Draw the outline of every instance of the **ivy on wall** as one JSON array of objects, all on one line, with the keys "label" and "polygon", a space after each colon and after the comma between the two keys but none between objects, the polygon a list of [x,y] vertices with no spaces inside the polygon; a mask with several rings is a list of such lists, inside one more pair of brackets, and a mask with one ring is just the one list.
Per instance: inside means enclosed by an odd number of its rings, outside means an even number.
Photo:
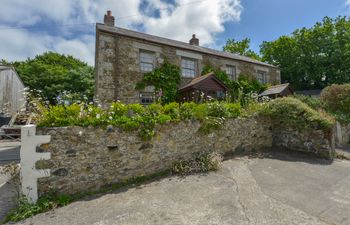
[{"label": "ivy on wall", "polygon": [[154,86],[155,91],[158,95],[160,101],[164,104],[176,101],[177,99],[177,95],[178,85],[180,84],[181,78],[180,68],[177,66],[165,61],[161,66],[155,69],[151,72],[145,74],[142,80],[136,84],[136,90],[143,90],[147,86]]}]

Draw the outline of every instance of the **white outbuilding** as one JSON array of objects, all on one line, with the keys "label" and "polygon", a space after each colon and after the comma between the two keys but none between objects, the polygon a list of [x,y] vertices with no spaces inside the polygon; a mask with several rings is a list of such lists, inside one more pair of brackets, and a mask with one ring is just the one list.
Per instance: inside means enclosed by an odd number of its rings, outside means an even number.
[{"label": "white outbuilding", "polygon": [[4,113],[8,115],[12,115],[20,110],[24,106],[25,102],[23,95],[24,90],[25,86],[13,67],[10,66],[0,65],[0,113]]}]

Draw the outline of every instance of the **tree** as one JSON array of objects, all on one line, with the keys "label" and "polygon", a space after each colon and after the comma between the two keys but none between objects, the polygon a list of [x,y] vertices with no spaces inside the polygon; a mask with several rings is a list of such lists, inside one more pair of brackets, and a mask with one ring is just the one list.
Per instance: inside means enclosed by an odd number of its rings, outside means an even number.
[{"label": "tree", "polygon": [[290,36],[282,36],[275,41],[267,42],[263,42],[260,48],[260,52],[264,61],[281,67],[281,74],[282,82],[290,82],[295,89],[320,89],[335,83],[345,83],[350,82],[350,20],[346,17],[339,17],[335,19],[325,17],[322,21],[317,23],[311,28],[304,28],[295,30]]},{"label": "tree", "polygon": [[[57,98],[65,93],[69,93],[79,99],[86,98],[91,99],[93,96],[94,83],[93,76],[94,71],[93,67],[89,66],[85,63],[71,56],[68,56],[52,52],[47,52],[40,55],[38,55],[34,58],[23,61],[19,61],[8,63],[15,67],[17,72],[26,86],[32,90],[36,90],[40,91],[42,96],[53,104],[57,104]],[[7,61],[3,60],[1,61],[4,63]]]},{"label": "tree", "polygon": [[225,46],[223,48],[224,51],[237,54],[244,56],[246,56],[254,59],[259,60],[261,59],[259,55],[250,49],[250,41],[249,37],[244,39],[240,41],[236,41],[235,39],[228,39]]}]

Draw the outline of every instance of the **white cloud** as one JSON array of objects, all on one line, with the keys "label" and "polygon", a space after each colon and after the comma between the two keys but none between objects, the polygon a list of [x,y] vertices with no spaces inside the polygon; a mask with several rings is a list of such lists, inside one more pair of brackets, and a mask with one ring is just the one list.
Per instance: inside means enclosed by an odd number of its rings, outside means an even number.
[{"label": "white cloud", "polygon": [[[94,25],[84,26],[79,24],[102,22],[106,11],[111,9],[116,19],[116,26],[134,28],[141,25],[147,33],[153,34],[187,42],[195,32],[202,45],[214,45],[216,34],[224,31],[224,22],[239,21],[242,9],[240,0],[175,0],[173,4],[160,0],[147,0],[147,7],[140,12],[141,0],[25,0],[2,0],[0,10],[0,59],[13,60],[21,60],[32,57],[45,51],[54,51],[75,56],[93,65],[94,63],[95,38],[92,34],[94,29]],[[27,26],[28,30],[18,29],[2,29],[7,26]],[[155,12],[159,12],[159,18],[150,16]],[[46,29],[44,26],[37,28],[43,24],[49,26],[45,32],[38,32]]]},{"label": "white cloud", "polygon": [[[196,1],[180,0],[176,0],[175,6],[169,10],[160,10],[160,18],[145,18],[143,22],[146,32],[187,42],[191,37],[192,34],[196,34],[200,41],[200,43],[206,45],[214,43],[215,34],[224,31],[224,23],[231,21],[239,21],[242,10],[242,6],[240,0],[216,0]],[[161,9],[163,7],[159,7],[155,4],[153,4],[154,9]],[[157,2],[156,0],[152,2]]]},{"label": "white cloud", "polygon": [[46,51],[54,51],[63,54],[68,54],[78,58],[90,64],[90,65],[94,65],[94,49],[95,45],[94,36],[90,35],[80,36],[74,39],[67,39],[60,37],[51,36],[46,33],[37,33],[29,32],[25,30],[17,30],[13,29],[11,30],[0,30],[0,59],[5,59],[10,61],[15,60],[24,60],[29,57],[33,57]]}]

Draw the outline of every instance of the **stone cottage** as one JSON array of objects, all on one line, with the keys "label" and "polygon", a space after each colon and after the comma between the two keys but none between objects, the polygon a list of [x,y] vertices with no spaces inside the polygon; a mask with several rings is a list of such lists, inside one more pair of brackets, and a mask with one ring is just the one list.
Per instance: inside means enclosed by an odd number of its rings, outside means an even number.
[{"label": "stone cottage", "polygon": [[165,59],[181,68],[182,76],[182,85],[185,85],[195,78],[201,75],[202,68],[206,65],[221,69],[227,73],[231,79],[237,79],[240,74],[255,76],[260,82],[265,83],[280,84],[280,70],[275,66],[246,57],[199,46],[199,40],[194,34],[188,43],[173,40],[126,29],[115,27],[115,20],[110,10],[107,13],[104,17],[104,24],[96,23],[96,37],[95,66],[96,70],[95,79],[95,95],[101,102],[110,102],[118,100],[125,103],[138,103],[147,104],[153,102],[153,90],[151,86],[142,91],[135,90],[135,86],[138,81],[142,80],[143,74],[151,71],[156,67],[163,63]]}]

